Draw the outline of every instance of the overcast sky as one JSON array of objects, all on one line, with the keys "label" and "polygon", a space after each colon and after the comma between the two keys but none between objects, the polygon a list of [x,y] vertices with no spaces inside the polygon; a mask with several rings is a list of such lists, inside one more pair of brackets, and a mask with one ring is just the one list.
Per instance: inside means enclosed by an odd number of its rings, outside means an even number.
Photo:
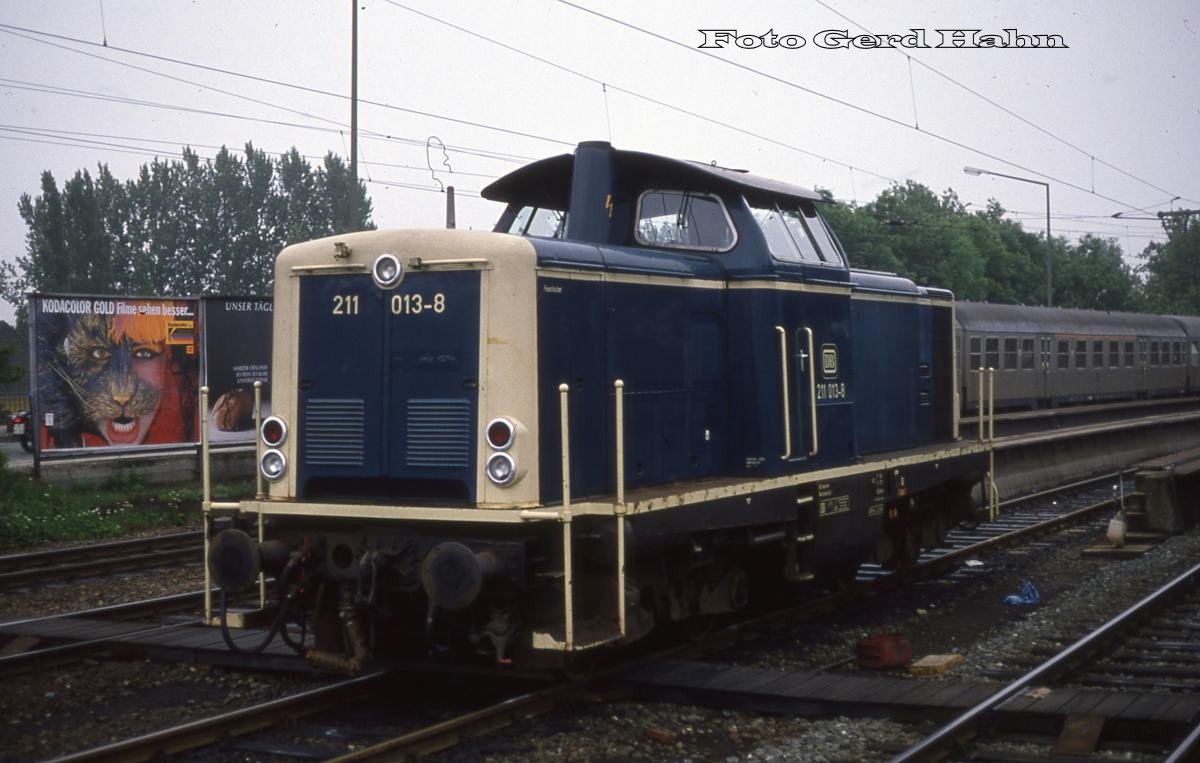
[{"label": "overcast sky", "polygon": [[[578,141],[600,139],[628,148],[720,163],[803,185],[830,188],[839,199],[868,201],[891,182],[913,179],[979,206],[994,196],[1032,231],[1044,231],[1044,192],[1040,186],[962,173],[964,164],[1050,181],[1054,232],[1075,237],[1089,231],[1117,238],[1130,263],[1160,229],[1154,220],[1115,221],[1110,214],[1142,209],[1200,208],[1200,9],[1194,1],[1104,2],[790,0],[733,7],[728,2],[650,3],[627,0],[577,0],[578,4],[653,33],[656,37],[553,0],[466,2],[359,0],[360,162],[379,227],[438,227],[444,220],[438,181],[460,188],[459,227],[490,228],[500,208],[471,194],[526,160],[566,152]],[[176,157],[184,144],[209,157],[222,145],[283,151],[292,146],[315,158],[330,150],[348,156],[351,3],[332,0],[53,0],[3,0],[0,9],[0,258],[10,260],[25,249],[25,227],[16,210],[20,193],[38,194],[40,172],[50,170],[61,184],[78,169],[104,164],[123,180],[156,155]],[[941,43],[940,28],[1061,35],[1068,49],[824,49],[815,40],[825,30],[863,31],[881,34],[924,30],[927,44]],[[807,43],[799,49],[721,49],[702,56],[700,28],[800,35]],[[426,142],[432,135],[448,146],[449,173],[435,150],[436,182],[427,168]],[[1006,113],[951,81],[975,90],[1011,112]],[[0,319],[12,321],[12,306],[0,304]],[[480,39],[483,35],[542,61]],[[86,41],[54,39],[14,27]]]}]

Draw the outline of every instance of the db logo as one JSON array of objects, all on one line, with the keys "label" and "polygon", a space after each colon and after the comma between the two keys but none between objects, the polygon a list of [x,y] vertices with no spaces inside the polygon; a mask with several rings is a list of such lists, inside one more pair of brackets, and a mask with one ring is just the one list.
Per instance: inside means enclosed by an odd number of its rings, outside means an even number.
[{"label": "db logo", "polygon": [[838,374],[838,357],[836,344],[826,344],[821,346],[821,366],[823,376],[827,378],[835,378]]}]

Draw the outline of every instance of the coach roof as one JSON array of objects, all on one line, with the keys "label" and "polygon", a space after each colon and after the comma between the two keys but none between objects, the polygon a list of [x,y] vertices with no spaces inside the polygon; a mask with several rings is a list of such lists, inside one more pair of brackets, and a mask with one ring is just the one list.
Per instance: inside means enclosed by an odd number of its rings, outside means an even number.
[{"label": "coach roof", "polygon": [[1178,321],[1166,316],[1118,312],[1112,312],[1067,308],[1050,308],[1035,306],[1019,306],[959,301],[956,305],[956,318],[962,329],[970,333],[1036,333],[1093,336],[1121,335],[1127,332],[1147,336],[1182,338],[1186,336]]},{"label": "coach roof", "polygon": [[[646,177],[661,185],[667,177],[682,187],[699,183],[708,188],[732,188],[746,192],[814,201],[826,201],[824,197],[808,189],[785,182],[758,176],[742,171],[696,161],[676,159],[649,153],[611,149],[616,164],[624,177]],[[496,180],[481,191],[483,198],[501,202],[531,204],[553,208],[562,207],[569,197],[574,160],[574,154],[563,154],[531,163]],[[588,145],[595,146],[604,144],[593,143]]]}]

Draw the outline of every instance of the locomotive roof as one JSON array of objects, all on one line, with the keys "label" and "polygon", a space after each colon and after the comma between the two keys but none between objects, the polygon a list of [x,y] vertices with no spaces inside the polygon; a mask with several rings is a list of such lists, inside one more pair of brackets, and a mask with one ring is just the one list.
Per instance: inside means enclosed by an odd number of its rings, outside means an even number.
[{"label": "locomotive roof", "polygon": [[973,332],[1010,333],[1054,333],[1105,336],[1117,333],[1118,329],[1126,331],[1132,330],[1140,334],[1183,338],[1185,334],[1179,323],[1171,317],[1158,315],[1065,308],[1050,308],[1035,306],[1020,306],[960,301],[956,303],[956,320],[964,330]]},{"label": "locomotive roof", "polygon": [[[808,189],[785,182],[753,175],[747,172],[691,160],[682,160],[644,152],[611,149],[616,162],[623,172],[647,177],[661,183],[664,177],[679,178],[679,183],[702,182],[713,188],[722,187],[769,194],[774,196],[825,202],[824,197]],[[574,154],[562,154],[528,164],[496,180],[481,191],[483,197],[492,201],[528,203],[553,208],[564,206],[569,199],[574,161]]]}]

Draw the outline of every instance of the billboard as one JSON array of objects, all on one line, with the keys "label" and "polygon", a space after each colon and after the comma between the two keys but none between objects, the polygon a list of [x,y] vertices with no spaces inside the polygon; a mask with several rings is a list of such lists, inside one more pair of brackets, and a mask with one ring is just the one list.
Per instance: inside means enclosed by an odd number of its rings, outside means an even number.
[{"label": "billboard", "polygon": [[191,299],[34,295],[30,296],[32,374],[36,395],[35,407],[40,451],[86,448],[123,448],[196,442],[198,434],[199,340],[198,300]]},{"label": "billboard", "polygon": [[264,418],[270,415],[270,399],[269,376],[272,347],[272,301],[266,298],[246,297],[211,297],[202,299],[202,320],[205,330],[203,374],[205,385],[209,387],[209,437],[212,442],[247,442],[255,439],[253,415],[254,381],[262,381],[262,414]]}]

